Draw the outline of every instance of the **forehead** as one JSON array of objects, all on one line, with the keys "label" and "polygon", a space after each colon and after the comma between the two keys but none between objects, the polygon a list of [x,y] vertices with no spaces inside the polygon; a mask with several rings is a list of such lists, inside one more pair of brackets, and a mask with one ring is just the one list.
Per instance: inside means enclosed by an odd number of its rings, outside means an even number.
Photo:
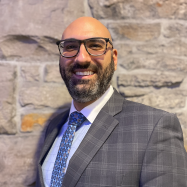
[{"label": "forehead", "polygon": [[66,28],[62,36],[62,39],[66,39],[71,38],[80,39],[80,40],[89,38],[98,37],[111,38],[110,35],[110,34],[106,27],[99,22],[98,21],[94,22],[84,21],[75,21]]}]

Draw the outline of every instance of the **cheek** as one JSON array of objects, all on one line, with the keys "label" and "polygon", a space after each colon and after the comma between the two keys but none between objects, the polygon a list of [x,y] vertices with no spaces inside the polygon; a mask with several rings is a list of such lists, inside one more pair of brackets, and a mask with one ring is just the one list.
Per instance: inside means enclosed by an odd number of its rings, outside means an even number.
[{"label": "cheek", "polygon": [[102,65],[102,66],[104,70],[107,66],[108,68],[108,66],[111,62],[111,57],[112,59],[111,54],[107,54],[104,59],[101,65]]},{"label": "cheek", "polygon": [[65,62],[63,61],[65,61],[63,57],[60,57],[59,62],[60,67],[62,67],[63,68],[65,64]]},{"label": "cheek", "polygon": [[59,62],[60,66],[64,68],[64,67],[68,67],[72,62],[72,60],[67,58],[65,58],[61,56],[59,60]]}]

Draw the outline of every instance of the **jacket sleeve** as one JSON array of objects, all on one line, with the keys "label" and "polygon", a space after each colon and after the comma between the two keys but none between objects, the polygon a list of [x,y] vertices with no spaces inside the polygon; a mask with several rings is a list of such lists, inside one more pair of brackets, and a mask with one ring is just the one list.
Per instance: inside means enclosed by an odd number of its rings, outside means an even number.
[{"label": "jacket sleeve", "polygon": [[187,154],[184,148],[183,137],[181,127],[178,118],[173,114],[166,113],[164,116],[162,116],[155,126],[149,140],[149,142],[145,152],[142,168],[140,182],[140,187],[187,187]]}]

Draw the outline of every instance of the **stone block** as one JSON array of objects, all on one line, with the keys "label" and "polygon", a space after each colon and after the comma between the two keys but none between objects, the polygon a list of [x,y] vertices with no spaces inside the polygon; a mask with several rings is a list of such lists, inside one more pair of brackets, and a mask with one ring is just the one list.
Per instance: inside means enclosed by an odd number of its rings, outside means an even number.
[{"label": "stone block", "polygon": [[[143,56],[145,55],[139,56],[137,57],[133,55],[129,55],[129,56],[125,58],[120,62],[119,60],[119,66],[123,68],[128,71],[137,69],[146,68],[151,64],[152,66],[152,64],[156,64],[157,61],[156,61],[155,57],[150,58]],[[151,69],[155,67],[153,66],[154,67],[150,66],[150,70]],[[150,61],[151,63],[148,62]]]},{"label": "stone block", "polygon": [[13,80],[15,79],[16,75],[15,66],[10,65],[6,65],[0,64],[0,82],[14,81]]},{"label": "stone block", "polygon": [[39,81],[40,79],[40,66],[36,65],[34,66],[22,66],[21,69],[21,75],[24,81],[32,82]]},{"label": "stone block", "polygon": [[173,41],[169,43],[163,47],[163,51],[166,55],[167,54],[182,56],[187,56],[187,43],[180,40],[176,40],[174,41]]},{"label": "stone block", "polygon": [[165,57],[161,58],[158,62],[157,60],[158,64],[155,64],[155,68],[156,67],[155,69],[159,69],[166,71],[167,70],[175,72],[182,72],[186,73],[187,71],[187,60],[175,57]]},{"label": "stone block", "polygon": [[158,23],[147,24],[143,23],[119,23],[121,24],[116,23],[112,23],[107,27],[109,27],[109,31],[110,31],[114,40],[123,40],[142,41],[150,41],[156,39],[160,36],[161,32],[161,25]]},{"label": "stone block", "polygon": [[179,58],[173,57],[157,56],[157,57],[150,55],[141,55],[137,56],[133,55],[135,56],[129,56],[123,60],[119,65],[127,70],[143,69],[158,70],[165,71],[182,72],[186,73],[187,71],[187,60]]},{"label": "stone block", "polygon": [[170,57],[165,57],[163,58],[159,61],[159,65],[156,67],[159,67],[159,69],[166,70],[168,70],[176,72],[179,71],[177,72],[182,72],[186,73],[187,71],[187,60],[178,58]]},{"label": "stone block", "polygon": [[2,58],[6,60],[19,61],[45,61],[43,62],[50,61],[57,61],[59,57],[59,54],[58,49],[55,43],[56,43],[57,39],[44,36],[28,36],[16,35],[13,35],[4,37],[0,43],[0,49],[2,52],[3,56]]},{"label": "stone block", "polygon": [[32,1],[30,0],[26,2],[22,3],[22,1],[16,0],[14,1],[0,1],[0,41],[0,59],[10,60],[33,61],[56,61],[59,57],[59,53],[55,42],[61,38],[62,33],[66,26],[74,20],[79,17],[84,16],[84,0],[77,0],[75,4],[73,0],[55,0],[55,3],[51,1],[46,0]]},{"label": "stone block", "polygon": [[40,131],[44,130],[44,126],[50,118],[52,114],[48,114],[42,113],[44,114],[39,113],[41,114],[35,113],[30,113],[28,114],[22,115],[21,130],[23,132],[25,132]]},{"label": "stone block", "polygon": [[146,95],[142,97],[136,97],[126,98],[129,100],[140,103],[151,106],[157,108],[165,110],[170,109],[185,108],[186,98],[180,95],[179,95],[172,93],[169,92],[162,95],[159,93],[153,93]]},{"label": "stone block", "polygon": [[89,0],[89,4],[91,11],[93,15],[96,19],[117,19],[128,18],[133,16],[133,11],[134,13],[133,7],[129,6],[124,7],[123,2],[122,0],[112,1],[105,1],[93,0]]},{"label": "stone block", "polygon": [[56,86],[48,85],[50,86],[31,87],[26,87],[21,89],[19,96],[20,103],[22,107],[29,106],[27,107],[31,106],[33,108],[55,108],[55,109],[59,108],[63,108],[63,107],[71,102],[71,98],[68,91],[67,90],[65,85]]},{"label": "stone block", "polygon": [[176,14],[175,18],[180,19],[186,20],[187,18],[187,9],[186,0],[182,2],[181,3],[177,1],[177,10],[175,14]]},{"label": "stone block", "polygon": [[154,2],[155,1],[148,1],[130,0],[132,1],[126,0],[128,1],[122,0],[89,0],[89,3],[93,16],[97,18],[98,19],[110,19],[114,20],[119,19],[141,19],[152,18],[150,19],[156,18],[158,17],[157,6]]},{"label": "stone block", "polygon": [[0,134],[15,134],[17,133],[16,124],[13,118],[14,118],[15,114],[15,110],[14,105],[10,104],[6,101],[1,101],[0,99]]},{"label": "stone block", "polygon": [[56,38],[60,38],[63,30],[67,25],[75,19],[79,17],[84,16],[84,0],[76,0],[76,4],[74,0],[65,1],[67,0],[57,0],[53,1],[43,0],[34,1],[30,0],[24,3],[18,0],[12,1],[0,1],[0,25],[5,25],[2,27],[0,27],[0,37],[9,35],[36,36],[47,36]]},{"label": "stone block", "polygon": [[133,87],[129,87],[119,86],[119,93],[125,97],[137,97],[145,95],[151,92],[152,91],[148,88],[147,90],[147,88]]},{"label": "stone block", "polygon": [[55,64],[57,65],[46,65],[45,70],[45,76],[44,80],[47,82],[52,82],[63,83],[63,81],[60,74],[59,69],[59,65]]},{"label": "stone block", "polygon": [[118,85],[121,86],[128,87],[126,86],[143,87],[147,87],[151,86],[156,87],[166,87],[179,84],[182,82],[185,76],[172,73],[159,73],[155,74],[120,74],[118,77]]},{"label": "stone block", "polygon": [[158,16],[158,17],[163,18],[175,18],[176,16],[176,12],[179,6],[175,3],[177,2],[167,1],[162,0],[160,1],[155,4],[157,6],[155,6],[157,10]]},{"label": "stone block", "polygon": [[5,187],[13,186],[16,187],[24,187],[28,186],[34,182],[36,177],[36,166],[41,148],[43,138],[39,135],[34,135],[30,136],[1,136],[0,139],[0,148],[1,146],[0,161],[1,174],[0,177],[0,186]]},{"label": "stone block", "polygon": [[174,40],[165,44],[153,43],[143,44],[145,45],[139,45],[136,47],[138,51],[139,51],[150,54],[154,54],[163,53],[167,55],[169,54],[179,56],[187,56],[187,43],[181,40],[175,39],[177,40]]},{"label": "stone block", "polygon": [[136,48],[138,52],[141,52],[149,54],[154,54],[161,53],[162,52],[162,48],[163,48],[161,44],[155,43],[148,43],[141,45],[137,45]]},{"label": "stone block", "polygon": [[147,1],[134,0],[128,1],[130,0],[97,0],[96,4],[94,0],[89,0],[90,7],[93,15],[95,17],[98,19],[129,19],[154,19],[159,18],[180,19],[185,19],[187,18],[187,14],[186,1],[176,1],[172,0],[168,1],[162,0],[158,1],[146,0]]},{"label": "stone block", "polygon": [[186,38],[187,36],[187,26],[183,24],[176,22],[172,23],[171,25],[171,23],[169,24],[165,24],[163,28],[163,36],[167,38],[178,38],[182,37]]},{"label": "stone block", "polygon": [[180,88],[184,90],[183,93],[186,97],[187,95],[187,76],[183,81],[181,85],[180,84]]},{"label": "stone block", "polygon": [[17,132],[16,127],[15,120],[14,122],[15,110],[14,88],[15,89],[14,81],[16,77],[16,75],[15,66],[7,65],[0,65],[0,107],[0,134],[14,134]]},{"label": "stone block", "polygon": [[133,51],[133,46],[125,43],[114,43],[114,48],[117,49],[118,53],[118,58],[123,58],[132,53]]}]

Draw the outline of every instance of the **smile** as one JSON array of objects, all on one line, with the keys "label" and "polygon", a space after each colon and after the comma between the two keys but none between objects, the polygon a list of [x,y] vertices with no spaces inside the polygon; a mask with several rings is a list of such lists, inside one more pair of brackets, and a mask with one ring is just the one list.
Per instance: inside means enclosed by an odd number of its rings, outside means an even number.
[{"label": "smile", "polygon": [[78,75],[85,76],[93,75],[95,73],[91,71],[85,71],[83,72],[77,72],[74,74]]}]

